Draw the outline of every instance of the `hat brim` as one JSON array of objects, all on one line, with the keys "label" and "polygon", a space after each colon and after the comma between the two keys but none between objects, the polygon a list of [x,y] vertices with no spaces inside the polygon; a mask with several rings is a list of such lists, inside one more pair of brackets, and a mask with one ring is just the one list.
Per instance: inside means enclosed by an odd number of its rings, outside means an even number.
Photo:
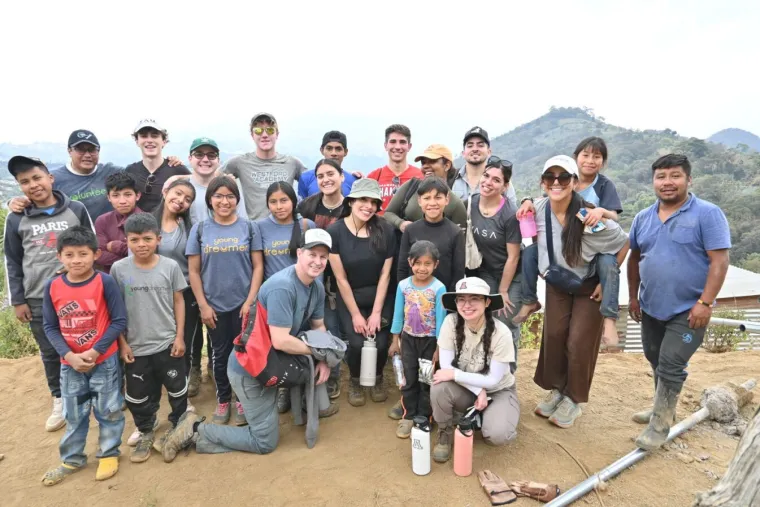
[{"label": "hat brim", "polygon": [[190,151],[191,153],[201,147],[206,146],[212,148],[218,152],[220,151],[218,147],[213,144],[207,143],[199,143],[201,144],[194,145],[190,147]]},{"label": "hat brim", "polygon": [[69,148],[72,148],[81,144],[90,144],[94,146],[99,149],[100,145],[96,143],[89,140],[83,139],[75,142],[69,145]]},{"label": "hat brim", "polygon": [[423,159],[428,159],[433,160],[444,159],[449,160],[448,158],[443,155],[435,153],[430,152],[426,152],[421,155],[416,157],[413,161],[418,162]]},{"label": "hat brim", "polygon": [[345,197],[348,198],[353,199],[368,198],[373,199],[382,202],[382,197],[378,194],[372,192],[364,191],[356,191],[351,193]]},{"label": "hat brim", "polygon": [[482,134],[473,133],[466,136],[465,137],[462,144],[466,144],[471,138],[476,137],[481,138],[490,148],[490,140],[482,135]]},{"label": "hat brim", "polygon": [[329,253],[331,250],[331,245],[327,244],[326,242],[320,241],[315,241],[303,245],[299,248],[306,249],[310,249],[314,248],[318,246],[325,246],[328,250]]},{"label": "hat brim", "polygon": [[573,171],[570,169],[561,164],[551,164],[553,165],[547,167],[545,170],[546,171],[553,168],[558,168],[569,174],[574,176],[578,176],[578,173]]},{"label": "hat brim", "polygon": [[504,306],[503,297],[499,294],[491,294],[485,295],[476,293],[460,292],[447,292],[442,295],[441,298],[442,303],[445,309],[452,312],[457,312],[456,301],[456,296],[465,294],[486,296],[486,298],[490,299],[490,304],[486,307],[491,312],[501,310]]}]

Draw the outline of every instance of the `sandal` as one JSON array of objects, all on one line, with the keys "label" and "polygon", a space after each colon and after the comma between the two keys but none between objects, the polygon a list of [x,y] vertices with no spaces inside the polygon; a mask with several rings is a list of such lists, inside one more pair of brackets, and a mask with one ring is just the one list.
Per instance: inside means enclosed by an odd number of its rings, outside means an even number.
[{"label": "sandal", "polygon": [[515,494],[500,477],[489,470],[484,470],[478,473],[479,481],[493,506],[498,506],[508,504],[518,500]]},{"label": "sandal", "polygon": [[509,484],[509,486],[516,495],[522,497],[528,497],[543,502],[548,502],[560,495],[560,488],[555,484],[549,484],[530,481],[516,481]]},{"label": "sandal", "polygon": [[45,486],[50,486],[55,485],[63,481],[68,476],[80,470],[83,467],[77,467],[63,463],[56,468],[51,470],[50,470],[43,476],[42,481]]}]

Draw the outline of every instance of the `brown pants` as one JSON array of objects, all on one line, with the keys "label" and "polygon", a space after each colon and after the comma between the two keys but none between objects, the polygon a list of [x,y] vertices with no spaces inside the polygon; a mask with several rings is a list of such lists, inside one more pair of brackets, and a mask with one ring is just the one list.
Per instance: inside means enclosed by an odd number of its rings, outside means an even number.
[{"label": "brown pants", "polygon": [[538,362],[534,378],[535,383],[546,390],[556,389],[576,403],[587,402],[599,350],[602,333],[603,317],[600,312],[600,303],[591,300],[590,296],[598,282],[594,280],[585,282],[579,294],[571,295],[554,288],[550,284],[546,285],[546,304],[544,316],[543,335]]}]

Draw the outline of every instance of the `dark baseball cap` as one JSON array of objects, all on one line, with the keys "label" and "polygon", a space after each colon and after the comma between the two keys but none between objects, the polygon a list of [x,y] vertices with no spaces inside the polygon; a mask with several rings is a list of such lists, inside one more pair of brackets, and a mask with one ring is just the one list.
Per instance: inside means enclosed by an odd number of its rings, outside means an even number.
[{"label": "dark baseball cap", "polygon": [[9,172],[15,179],[18,173],[26,171],[34,167],[39,167],[43,168],[45,172],[49,172],[47,167],[40,159],[32,157],[22,156],[13,156],[8,162],[7,167]]},{"label": "dark baseball cap", "polygon": [[344,149],[347,149],[347,138],[345,134],[339,131],[330,131],[325,133],[323,137],[322,142],[320,149],[325,147],[329,142],[338,142],[342,145]]},{"label": "dark baseball cap", "polygon": [[466,132],[465,137],[464,135],[463,145],[467,143],[470,138],[475,137],[479,137],[483,139],[490,148],[490,140],[487,131],[480,127],[476,126]]},{"label": "dark baseball cap", "polygon": [[93,145],[99,149],[100,147],[99,142],[97,138],[94,133],[88,130],[79,129],[72,132],[69,137],[68,142],[68,147],[71,148],[80,144],[84,143],[88,143]]}]

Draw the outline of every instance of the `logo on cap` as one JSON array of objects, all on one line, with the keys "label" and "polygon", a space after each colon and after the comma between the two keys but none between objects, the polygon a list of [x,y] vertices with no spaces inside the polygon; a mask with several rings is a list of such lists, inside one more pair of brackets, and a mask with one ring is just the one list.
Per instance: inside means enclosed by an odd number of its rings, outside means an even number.
[{"label": "logo on cap", "polygon": [[80,139],[89,139],[92,135],[92,134],[82,131],[81,131],[77,133],[77,137]]},{"label": "logo on cap", "polygon": [[459,287],[459,289],[467,289],[467,285],[466,282],[462,281]]}]

